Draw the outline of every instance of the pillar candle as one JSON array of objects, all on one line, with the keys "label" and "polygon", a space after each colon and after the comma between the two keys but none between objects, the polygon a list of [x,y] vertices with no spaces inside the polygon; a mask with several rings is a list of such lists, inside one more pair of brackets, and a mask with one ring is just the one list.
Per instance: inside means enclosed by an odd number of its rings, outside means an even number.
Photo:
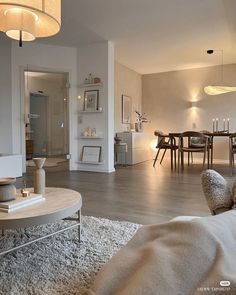
[{"label": "pillar candle", "polygon": [[219,120],[220,119],[216,118],[216,132],[218,132],[218,124]]},{"label": "pillar candle", "polygon": [[223,119],[223,131],[225,131],[225,120],[227,119]]},{"label": "pillar candle", "polygon": [[215,119],[213,117],[212,121],[213,127],[213,134],[215,131]]},{"label": "pillar candle", "polygon": [[229,123],[230,119],[228,117],[227,122],[227,130],[229,133]]}]

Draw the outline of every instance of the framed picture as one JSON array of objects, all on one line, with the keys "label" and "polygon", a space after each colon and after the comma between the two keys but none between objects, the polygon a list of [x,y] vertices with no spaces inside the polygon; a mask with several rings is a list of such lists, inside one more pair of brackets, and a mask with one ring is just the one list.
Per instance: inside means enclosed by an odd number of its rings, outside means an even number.
[{"label": "framed picture", "polygon": [[84,162],[98,163],[100,162],[101,152],[101,146],[83,146],[82,153],[82,157],[81,161]]},{"label": "framed picture", "polygon": [[86,90],[88,91],[84,91],[84,111],[94,111],[98,110],[99,91],[100,90]]},{"label": "framed picture", "polygon": [[122,123],[125,124],[130,124],[131,122],[131,117],[132,105],[132,101],[131,97],[126,95],[122,95]]}]

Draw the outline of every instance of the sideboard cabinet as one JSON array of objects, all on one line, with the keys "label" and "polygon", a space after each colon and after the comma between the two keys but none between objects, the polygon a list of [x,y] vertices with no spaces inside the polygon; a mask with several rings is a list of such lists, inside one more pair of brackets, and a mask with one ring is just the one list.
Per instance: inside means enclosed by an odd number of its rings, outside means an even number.
[{"label": "sideboard cabinet", "polygon": [[117,155],[117,164],[124,164],[131,165],[143,162],[147,160],[149,160],[149,152],[148,137],[147,133],[143,132],[119,132],[121,133],[117,133],[117,136],[121,138],[123,142],[127,144],[127,153],[124,155]]}]

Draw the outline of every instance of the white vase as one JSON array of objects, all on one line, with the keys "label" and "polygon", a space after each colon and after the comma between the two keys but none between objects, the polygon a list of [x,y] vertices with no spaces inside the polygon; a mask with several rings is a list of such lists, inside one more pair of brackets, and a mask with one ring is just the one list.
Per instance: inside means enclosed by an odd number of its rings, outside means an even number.
[{"label": "white vase", "polygon": [[142,132],[143,130],[143,123],[142,122],[139,122],[135,123],[135,131],[138,132]]},{"label": "white vase", "polygon": [[45,195],[45,170],[42,168],[45,162],[46,158],[33,158],[33,160],[37,168],[34,172],[34,193],[39,194]]}]

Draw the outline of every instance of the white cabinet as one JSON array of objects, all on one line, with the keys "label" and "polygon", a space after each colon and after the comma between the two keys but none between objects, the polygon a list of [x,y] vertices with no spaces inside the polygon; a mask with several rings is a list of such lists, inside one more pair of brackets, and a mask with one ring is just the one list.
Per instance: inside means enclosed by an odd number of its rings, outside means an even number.
[{"label": "white cabinet", "polygon": [[122,133],[117,133],[117,136],[121,138],[123,143],[127,143],[127,148],[128,146],[127,152],[125,155],[125,160],[123,155],[117,155],[117,163],[120,164],[126,164],[131,165],[139,163],[144,161],[149,160],[149,152],[148,137],[147,133],[143,132],[120,132]]}]

